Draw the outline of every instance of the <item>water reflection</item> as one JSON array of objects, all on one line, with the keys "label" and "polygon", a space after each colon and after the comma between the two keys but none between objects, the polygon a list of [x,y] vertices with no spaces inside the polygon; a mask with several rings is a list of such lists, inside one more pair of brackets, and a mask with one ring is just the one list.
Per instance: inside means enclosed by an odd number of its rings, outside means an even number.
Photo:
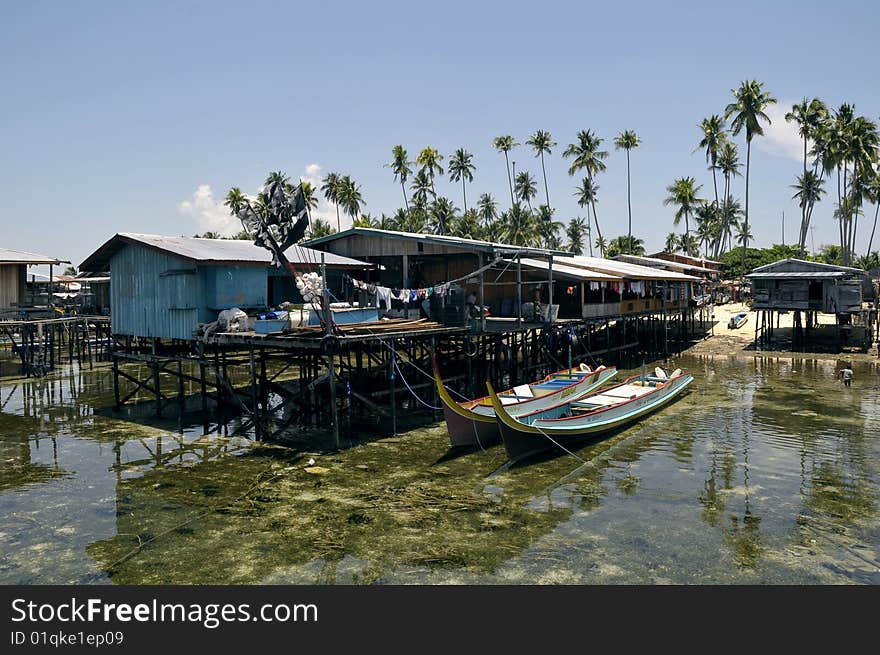
[{"label": "water reflection", "polygon": [[752,358],[682,358],[674,364],[693,371],[696,381],[688,395],[643,422],[576,451],[585,464],[563,454],[505,470],[503,448],[450,454],[443,424],[375,441],[338,453],[323,453],[300,439],[296,448],[258,444],[236,433],[236,423],[202,426],[198,413],[156,420],[136,406],[116,415],[112,410],[112,380],[106,366],[84,371],[72,365],[43,380],[0,377],[0,583],[98,582],[141,583],[258,582],[333,583],[779,583],[878,582],[878,425],[880,398],[875,365],[857,364],[855,386],[845,390],[835,377],[836,361],[760,357]]}]

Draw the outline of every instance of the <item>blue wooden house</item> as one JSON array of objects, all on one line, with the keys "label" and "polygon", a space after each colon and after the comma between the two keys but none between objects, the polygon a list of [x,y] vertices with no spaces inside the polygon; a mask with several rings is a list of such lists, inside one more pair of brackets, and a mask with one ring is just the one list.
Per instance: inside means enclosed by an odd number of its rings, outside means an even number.
[{"label": "blue wooden house", "polygon": [[[177,237],[128,233],[119,233],[107,241],[80,265],[80,271],[110,271],[110,303],[113,334],[120,335],[172,339],[191,339],[199,323],[213,322],[222,310],[236,307],[243,310],[262,310],[284,301],[302,302],[291,275],[272,266],[270,253],[249,241]],[[330,285],[345,272],[372,269],[376,265],[324,252]],[[295,268],[304,272],[320,269],[321,252],[294,245],[285,254]]]}]

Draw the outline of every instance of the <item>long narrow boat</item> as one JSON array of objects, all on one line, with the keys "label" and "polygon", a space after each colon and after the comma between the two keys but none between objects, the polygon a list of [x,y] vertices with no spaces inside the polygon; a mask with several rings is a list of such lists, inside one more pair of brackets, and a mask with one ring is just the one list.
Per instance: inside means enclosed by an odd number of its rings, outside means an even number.
[{"label": "long narrow boat", "polygon": [[[594,371],[586,367],[561,370],[531,384],[524,384],[498,394],[500,403],[506,406],[509,413],[514,416],[543,409],[565,401],[582,397],[614,377],[617,372],[615,367],[600,366]],[[498,442],[500,437],[490,396],[462,402],[455,401],[445,387],[435,362],[434,373],[438,395],[441,401],[452,446],[488,445]]]},{"label": "long narrow boat", "polygon": [[654,376],[636,375],[617,385],[591,393],[575,401],[566,401],[538,411],[512,416],[489,384],[489,393],[502,439],[509,458],[514,461],[535,453],[550,449],[567,441],[600,434],[631,423],[656,410],[676,398],[693,380],[692,376],[677,370],[667,377],[663,369],[657,369]]}]

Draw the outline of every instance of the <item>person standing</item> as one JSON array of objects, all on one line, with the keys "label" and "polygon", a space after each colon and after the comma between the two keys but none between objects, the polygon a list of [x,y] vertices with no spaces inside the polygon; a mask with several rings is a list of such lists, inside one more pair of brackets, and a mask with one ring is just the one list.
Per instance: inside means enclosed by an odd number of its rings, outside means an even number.
[{"label": "person standing", "polygon": [[850,388],[853,377],[853,371],[850,364],[847,362],[841,372],[841,377],[845,386]]}]

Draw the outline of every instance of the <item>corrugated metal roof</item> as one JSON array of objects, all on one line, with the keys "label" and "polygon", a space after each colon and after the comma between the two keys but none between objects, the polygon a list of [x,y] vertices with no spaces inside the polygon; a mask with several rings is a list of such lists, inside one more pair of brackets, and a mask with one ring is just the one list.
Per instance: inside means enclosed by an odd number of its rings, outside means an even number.
[{"label": "corrugated metal roof", "polygon": [[[553,264],[553,273],[554,277],[559,275],[586,281],[622,281],[622,277],[595,271],[588,269],[560,264],[558,260],[554,259]],[[521,261],[522,265],[536,270],[549,271],[549,261],[545,260],[536,260],[524,257]]]},{"label": "corrugated metal roof", "polygon": [[586,256],[574,256],[566,260],[566,265],[589,269],[600,272],[618,276],[627,279],[677,281],[701,281],[701,278],[672,271],[653,268],[616,260],[612,260]]},{"label": "corrugated metal roof", "polygon": [[[89,271],[107,271],[110,258],[126,244],[139,244],[195,262],[204,263],[270,265],[272,258],[268,250],[255,245],[252,241],[179,237],[131,233],[119,233],[109,240],[83,262],[78,268]],[[327,266],[333,268],[376,268],[374,264],[330,253],[326,253],[296,245],[287,250],[285,254],[290,262],[296,265],[319,265],[323,254]]]},{"label": "corrugated metal roof", "polygon": [[0,248],[0,264],[27,264],[31,265],[44,264],[58,264],[64,261],[45,255],[3,248]]},{"label": "corrugated metal roof", "polygon": [[846,277],[850,274],[843,271],[830,271],[788,272],[784,271],[776,272],[771,271],[764,273],[752,273],[745,276],[748,279],[838,279]]},{"label": "corrugated metal roof", "polygon": [[752,274],[764,272],[788,263],[800,264],[805,265],[816,270],[823,270],[838,271],[852,273],[856,273],[864,275],[866,273],[861,269],[835,265],[793,258],[787,258],[757,268],[753,270]]},{"label": "corrugated metal roof", "polygon": [[648,266],[653,268],[657,265],[671,268],[675,270],[688,271],[700,273],[705,273],[718,274],[717,270],[660,258],[622,254],[614,257],[615,260]]},{"label": "corrugated metal roof", "polygon": [[[665,261],[677,261],[680,259],[689,260],[692,265],[698,265],[697,262],[703,265],[710,264],[721,265],[721,262],[701,257],[693,257],[679,253],[672,253],[665,251],[660,251],[649,255],[649,257],[661,259]],[[676,258],[674,259],[665,259],[664,255],[671,258]]]},{"label": "corrugated metal roof", "polygon": [[514,245],[443,235],[413,233],[373,228],[367,228],[357,227],[306,242],[310,246],[314,246],[355,235],[373,236],[383,238],[409,240],[413,240],[441,245],[454,246],[486,252],[493,252],[501,254],[514,254],[546,256],[550,254],[562,256],[571,255],[569,253],[538,248],[522,247]]}]

